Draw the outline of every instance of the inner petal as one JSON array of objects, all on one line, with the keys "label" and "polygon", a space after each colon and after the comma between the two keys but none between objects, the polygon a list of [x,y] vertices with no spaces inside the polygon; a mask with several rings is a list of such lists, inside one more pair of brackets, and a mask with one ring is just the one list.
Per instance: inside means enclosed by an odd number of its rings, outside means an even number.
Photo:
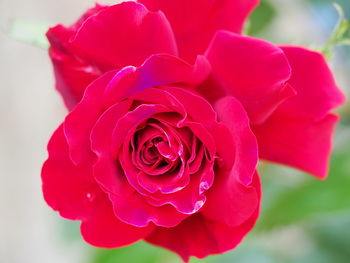
[{"label": "inner petal", "polygon": [[158,151],[163,157],[168,159],[173,162],[178,158],[178,155],[172,149],[169,145],[169,144],[163,141],[156,143],[156,147]]}]

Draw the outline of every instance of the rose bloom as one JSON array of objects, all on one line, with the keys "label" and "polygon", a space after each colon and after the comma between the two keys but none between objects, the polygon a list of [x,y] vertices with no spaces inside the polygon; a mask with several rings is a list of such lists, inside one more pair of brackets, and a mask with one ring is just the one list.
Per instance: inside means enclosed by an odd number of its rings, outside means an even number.
[{"label": "rose bloom", "polygon": [[47,34],[51,44],[50,54],[54,67],[57,88],[71,111],[52,136],[48,146],[49,156],[42,169],[43,192],[46,202],[63,217],[74,220],[81,220],[81,232],[85,240],[95,246],[111,248],[127,245],[142,239],[176,252],[187,262],[190,256],[202,258],[210,254],[221,253],[236,247],[252,228],[259,214],[261,195],[261,187],[256,168],[259,158],[295,167],[322,179],[327,176],[332,136],[338,117],[330,112],[344,101],[323,56],[319,53],[297,46],[276,46],[263,40],[240,35],[245,18],[257,4],[257,0],[177,0],[142,0],[138,2],[126,2],[112,6],[97,5],[85,13],[76,23],[69,27],[58,25],[50,29]]}]

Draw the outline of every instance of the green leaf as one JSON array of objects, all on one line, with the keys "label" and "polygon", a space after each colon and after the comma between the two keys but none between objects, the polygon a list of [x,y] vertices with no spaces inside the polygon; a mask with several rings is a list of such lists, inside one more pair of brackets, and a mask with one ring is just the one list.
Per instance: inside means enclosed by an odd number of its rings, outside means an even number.
[{"label": "green leaf", "polygon": [[49,44],[45,36],[45,34],[48,28],[48,26],[44,24],[38,22],[30,21],[20,19],[16,19],[12,21],[9,32],[9,35],[13,38],[22,42],[30,44],[44,49],[48,48]]}]

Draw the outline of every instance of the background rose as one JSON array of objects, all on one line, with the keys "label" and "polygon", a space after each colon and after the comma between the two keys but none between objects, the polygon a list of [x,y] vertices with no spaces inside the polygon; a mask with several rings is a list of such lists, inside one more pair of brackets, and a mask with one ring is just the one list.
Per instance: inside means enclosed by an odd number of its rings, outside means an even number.
[{"label": "background rose", "polygon": [[150,242],[176,251],[186,262],[191,255],[200,257],[223,252],[235,247],[253,226],[258,216],[260,200],[260,183],[255,170],[258,159],[256,139],[249,127],[249,119],[241,104],[231,96],[215,101],[214,108],[192,89],[208,77],[210,66],[204,57],[198,57],[194,67],[174,57],[163,55],[151,56],[140,68],[127,67],[119,71],[111,71],[94,81],[87,89],[82,100],[67,117],[51,138],[48,148],[49,156],[42,170],[43,189],[46,201],[65,218],[82,220],[81,232],[85,239],[91,244],[102,247],[116,247],[129,244],[143,238]]}]

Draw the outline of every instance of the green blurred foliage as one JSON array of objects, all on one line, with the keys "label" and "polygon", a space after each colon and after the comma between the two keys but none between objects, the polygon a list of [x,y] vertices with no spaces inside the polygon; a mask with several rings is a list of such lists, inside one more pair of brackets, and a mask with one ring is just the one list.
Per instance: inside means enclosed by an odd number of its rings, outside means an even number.
[{"label": "green blurred foliage", "polygon": [[270,2],[266,0],[262,0],[260,4],[253,12],[250,16],[245,29],[245,34],[255,36],[262,32],[274,19],[277,13],[276,9],[275,8]]},{"label": "green blurred foliage", "polygon": [[139,263],[164,263],[181,262],[176,256],[169,252],[165,250],[151,245],[144,242],[139,242],[135,244],[127,247],[116,249],[100,249],[96,250],[94,254],[90,263],[122,263],[126,262]]}]

